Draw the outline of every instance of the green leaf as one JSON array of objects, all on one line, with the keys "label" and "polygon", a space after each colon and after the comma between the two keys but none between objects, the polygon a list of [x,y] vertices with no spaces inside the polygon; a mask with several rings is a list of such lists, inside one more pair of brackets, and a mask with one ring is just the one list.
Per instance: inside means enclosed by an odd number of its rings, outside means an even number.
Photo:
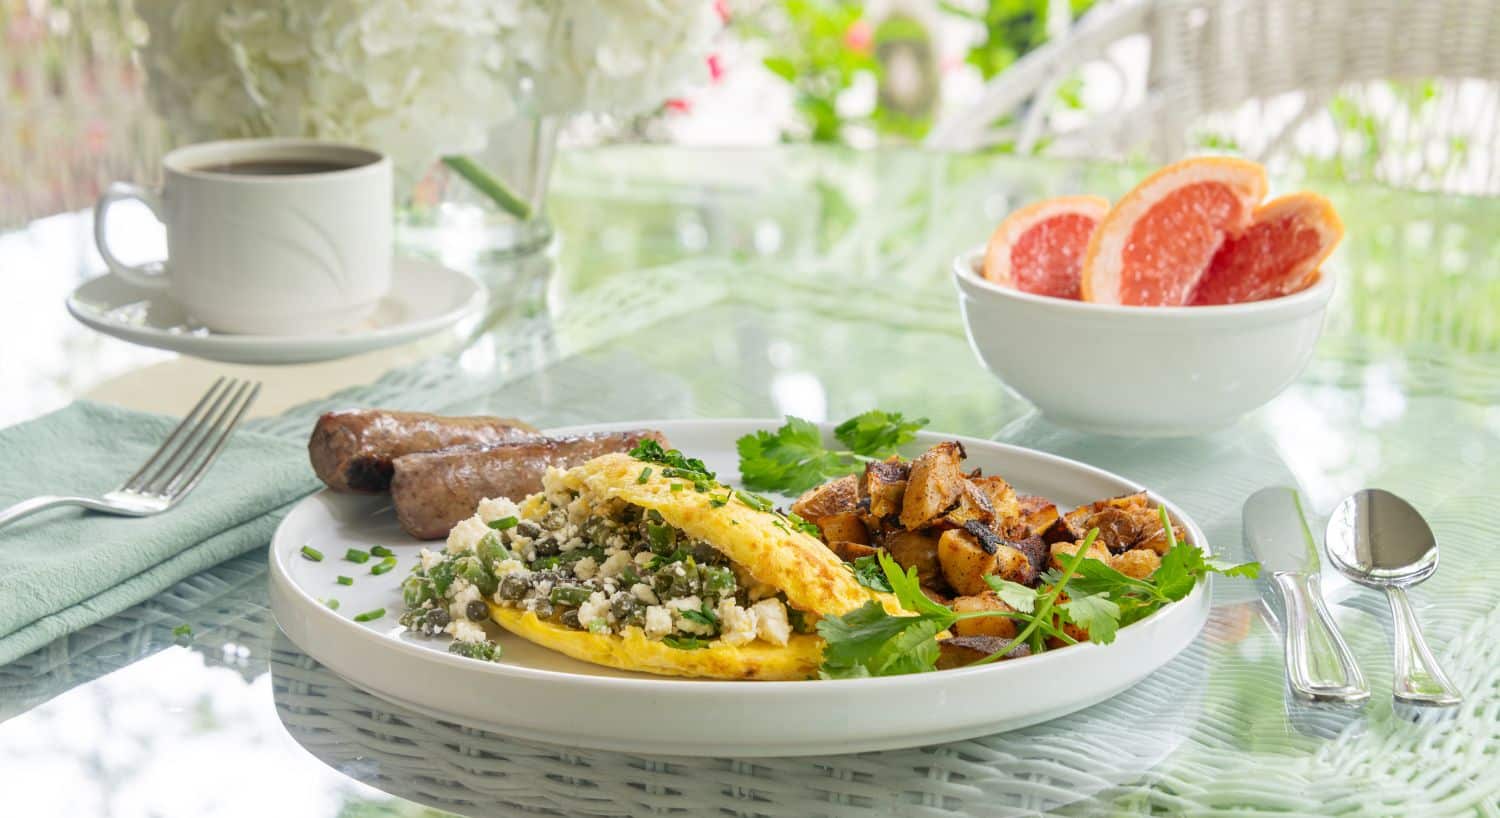
[{"label": "green leaf", "polygon": [[905,571],[901,567],[886,551],[879,551],[876,555],[883,572],[893,592],[904,609],[927,616],[947,618],[950,625],[954,614],[950,609],[932,600],[922,591],[915,567]]},{"label": "green leaf", "polygon": [[841,667],[866,663],[876,656],[887,642],[902,633],[909,627],[922,621],[921,617],[899,617],[888,614],[879,602],[872,600],[842,616],[824,616],[817,622],[817,631],[825,641],[823,656],[825,667]]},{"label": "green leaf", "polygon": [[1195,546],[1185,543],[1180,543],[1175,547],[1171,548],[1162,558],[1160,567],[1156,570],[1151,579],[1162,596],[1174,602],[1189,595],[1199,577],[1206,575],[1207,568],[1202,551]]},{"label": "green leaf", "polygon": [[796,66],[791,59],[783,57],[766,57],[763,61],[764,66],[773,73],[790,83],[795,80],[798,72]]},{"label": "green leaf", "polygon": [[1255,579],[1259,576],[1261,565],[1257,562],[1232,563],[1209,557],[1205,557],[1204,562],[1208,570],[1225,576]]},{"label": "green leaf", "polygon": [[831,474],[848,472],[852,466],[823,448],[821,433],[816,425],[804,419],[788,416],[786,423],[775,432],[760,430],[737,441],[742,483],[751,490],[799,493],[817,485]]},{"label": "green leaf", "polygon": [[918,431],[929,423],[927,417],[906,421],[901,413],[889,413],[879,410],[872,410],[844,421],[835,428],[834,436],[854,453],[872,457],[883,457],[894,453],[899,446],[914,439]]},{"label": "green leaf", "polygon": [[681,650],[691,650],[704,649],[709,647],[709,642],[695,637],[679,637],[670,635],[663,637],[662,642],[670,647]]},{"label": "green leaf", "polygon": [[850,565],[858,582],[862,585],[873,590],[889,593],[893,590],[876,556],[872,554],[856,558]]},{"label": "green leaf", "polygon": [[1119,605],[1104,594],[1071,596],[1068,601],[1059,604],[1055,607],[1069,621],[1084,629],[1089,633],[1090,641],[1100,644],[1109,644],[1115,637],[1121,612]]},{"label": "green leaf", "polygon": [[1023,613],[1032,613],[1039,593],[1034,589],[993,575],[986,575],[984,578],[1000,599],[1016,611]]}]

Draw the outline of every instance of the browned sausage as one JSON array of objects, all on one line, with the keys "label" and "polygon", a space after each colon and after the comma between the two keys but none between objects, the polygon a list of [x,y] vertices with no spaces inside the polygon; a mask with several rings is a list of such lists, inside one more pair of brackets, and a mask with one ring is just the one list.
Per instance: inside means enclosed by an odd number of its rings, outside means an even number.
[{"label": "browned sausage", "polygon": [[517,441],[534,437],[534,428],[518,420],[494,417],[444,417],[423,413],[371,409],[328,412],[319,418],[308,444],[310,460],[317,476],[332,490],[342,492],[379,493],[389,488],[395,458],[409,453],[428,451],[464,444],[493,444]]},{"label": "browned sausage", "polygon": [[603,433],[564,438],[546,438],[510,443],[456,447],[437,451],[409,454],[395,459],[390,491],[398,519],[405,532],[420,539],[443,538],[456,523],[474,513],[481,499],[506,497],[517,501],[542,489],[542,479],[548,467],[570,468],[607,453],[628,451],[644,439],[653,438],[666,447],[667,441],[660,432],[646,430],[615,433]]}]

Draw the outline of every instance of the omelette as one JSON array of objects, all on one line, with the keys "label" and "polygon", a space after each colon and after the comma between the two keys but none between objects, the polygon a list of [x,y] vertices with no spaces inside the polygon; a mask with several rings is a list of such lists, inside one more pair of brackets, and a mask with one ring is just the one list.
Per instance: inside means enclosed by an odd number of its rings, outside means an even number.
[{"label": "omelette", "polygon": [[516,504],[504,499],[483,500],[475,515],[453,527],[445,553],[423,552],[422,563],[404,585],[409,611],[402,621],[418,631],[453,634],[456,652],[485,659],[484,618],[514,634],[577,659],[620,669],[664,675],[728,679],[791,680],[815,677],[824,646],[814,627],[821,616],[844,614],[876,598],[893,614],[901,610],[893,599],[865,588],[799,517],[777,513],[768,501],[661,462],[650,463],[625,454],[609,454],[566,471],[551,469],[543,481],[544,490]]}]

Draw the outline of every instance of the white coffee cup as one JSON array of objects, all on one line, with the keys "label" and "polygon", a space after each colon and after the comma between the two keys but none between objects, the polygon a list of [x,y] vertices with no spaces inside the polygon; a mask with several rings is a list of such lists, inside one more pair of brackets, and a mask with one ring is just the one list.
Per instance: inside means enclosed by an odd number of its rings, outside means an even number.
[{"label": "white coffee cup", "polygon": [[[112,273],[140,287],[165,290],[194,320],[211,329],[228,333],[294,335],[322,334],[349,327],[365,318],[389,289],[392,246],[392,173],[390,160],[379,152],[358,146],[302,139],[247,139],[196,144],[171,151],[163,159],[164,183],[160,192],[122,182],[113,183],[95,206],[94,230],[99,252]],[[168,256],[164,261],[133,265],[121,262],[110,249],[105,233],[109,206],[127,198],[144,202],[166,227]]]}]

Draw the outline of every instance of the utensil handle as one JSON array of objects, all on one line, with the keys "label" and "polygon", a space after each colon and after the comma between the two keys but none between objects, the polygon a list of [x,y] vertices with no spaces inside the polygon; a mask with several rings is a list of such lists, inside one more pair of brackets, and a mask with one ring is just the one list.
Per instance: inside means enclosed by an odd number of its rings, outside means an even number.
[{"label": "utensil handle", "polygon": [[1393,694],[1396,700],[1411,704],[1435,706],[1453,706],[1462,702],[1462,695],[1445,674],[1430,651],[1422,633],[1414,611],[1404,590],[1398,587],[1386,587],[1387,597],[1392,612],[1395,643],[1395,673],[1393,681]]},{"label": "utensil handle", "polygon": [[1370,694],[1367,683],[1323,602],[1317,575],[1283,572],[1273,575],[1285,603],[1285,648],[1286,670],[1291,687],[1298,696],[1315,701],[1355,702],[1367,699]]},{"label": "utensil handle", "polygon": [[66,505],[87,505],[86,498],[51,496],[41,496],[16,503],[0,512],[0,527],[35,513],[54,507]]}]

